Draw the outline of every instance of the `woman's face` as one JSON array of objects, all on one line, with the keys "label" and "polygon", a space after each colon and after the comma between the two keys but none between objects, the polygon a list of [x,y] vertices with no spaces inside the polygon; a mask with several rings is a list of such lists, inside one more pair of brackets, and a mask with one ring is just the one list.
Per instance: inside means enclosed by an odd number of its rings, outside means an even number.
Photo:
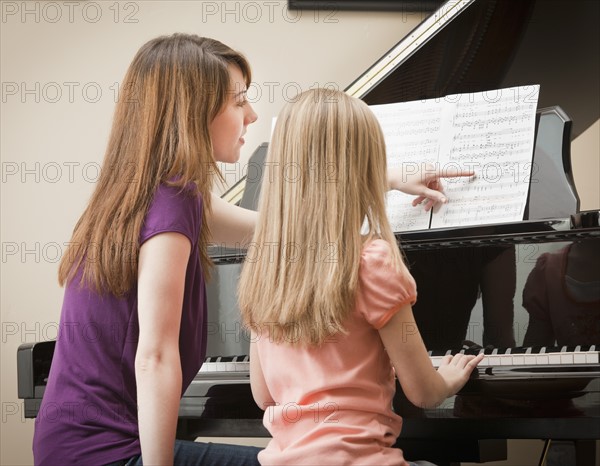
[{"label": "woman's face", "polygon": [[240,151],[245,142],[243,137],[247,130],[247,126],[257,120],[257,116],[246,97],[246,86],[244,77],[239,67],[233,65],[229,65],[230,81],[230,89],[226,102],[218,115],[214,118],[209,127],[209,131],[213,147],[213,156],[216,161],[228,163],[234,163],[238,161],[240,156]]}]

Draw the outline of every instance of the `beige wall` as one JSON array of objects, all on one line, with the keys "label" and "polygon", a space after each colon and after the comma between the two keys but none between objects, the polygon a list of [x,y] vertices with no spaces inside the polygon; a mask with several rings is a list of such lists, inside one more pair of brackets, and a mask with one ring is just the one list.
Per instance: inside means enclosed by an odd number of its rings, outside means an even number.
[{"label": "beige wall", "polygon": [[[93,188],[109,130],[118,83],[136,50],[147,40],[158,35],[180,31],[215,37],[247,54],[253,66],[255,84],[250,95],[260,119],[248,132],[240,166],[226,171],[227,182],[234,183],[244,163],[257,145],[268,139],[271,119],[288,97],[293,97],[297,91],[332,82],[342,90],[419,22],[420,15],[399,13],[287,12],[284,1],[256,2],[145,1],[127,2],[2,2],[1,73],[2,86],[1,135],[2,182],[1,187],[1,317],[2,327],[1,358],[1,395],[2,409],[0,465],[32,464],[30,449],[34,421],[23,419],[16,388],[16,349],[21,343],[55,338],[63,292],[56,284],[57,263],[73,228]],[[574,154],[575,171],[583,208],[599,208],[598,181],[598,124],[574,146],[580,154]]]},{"label": "beige wall", "polygon": [[600,151],[599,147],[600,143],[600,120],[597,120],[593,125],[573,141],[571,146],[573,174],[578,192],[581,199],[580,210],[600,210],[600,159],[599,155]]}]

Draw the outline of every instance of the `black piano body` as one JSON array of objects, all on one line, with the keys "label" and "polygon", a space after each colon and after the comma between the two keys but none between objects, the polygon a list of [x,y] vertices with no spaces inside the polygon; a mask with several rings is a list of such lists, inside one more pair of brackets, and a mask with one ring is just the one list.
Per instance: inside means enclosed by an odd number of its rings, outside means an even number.
[{"label": "black piano body", "polygon": [[[523,300],[538,291],[531,277],[541,263],[580,248],[584,254],[583,269],[595,269],[600,251],[600,217],[598,211],[581,212],[572,174],[569,142],[599,118],[597,3],[584,1],[524,0],[520,1],[468,0],[447,2],[347,88],[347,92],[372,104],[378,104],[441,97],[449,94],[540,83],[541,87],[534,157],[535,172],[523,222],[398,233],[397,238],[416,277],[420,296],[414,312],[433,361],[450,351],[485,352],[487,365],[481,366],[461,392],[435,409],[419,409],[406,400],[399,386],[393,407],[405,420],[397,446],[404,449],[407,457],[443,461],[486,461],[506,458],[506,439],[578,440],[577,464],[591,464],[596,454],[594,444],[600,437],[600,301],[590,301],[587,314],[577,307],[557,317],[555,308],[544,317]],[[251,397],[247,359],[249,338],[241,326],[235,295],[237,279],[244,256],[243,251],[213,250],[216,272],[208,287],[209,311],[209,358],[181,400],[178,437],[191,439],[201,436],[262,437],[269,435],[262,425],[262,413]],[[52,356],[54,342],[21,345],[18,354],[19,397],[24,400],[26,417],[36,417]],[[255,206],[260,177],[252,177],[255,184],[231,188],[243,205]],[[260,166],[268,147],[263,143],[252,158]],[[427,276],[431,260],[443,265],[436,276]],[[467,290],[462,296],[451,294],[458,289]],[[587,72],[572,73],[581,65]],[[434,300],[444,296],[444,307]],[[441,284],[440,275],[452,278]],[[581,47],[589,58],[579,56]],[[431,303],[421,296],[433,296]],[[536,49],[544,43],[548,49]]]}]

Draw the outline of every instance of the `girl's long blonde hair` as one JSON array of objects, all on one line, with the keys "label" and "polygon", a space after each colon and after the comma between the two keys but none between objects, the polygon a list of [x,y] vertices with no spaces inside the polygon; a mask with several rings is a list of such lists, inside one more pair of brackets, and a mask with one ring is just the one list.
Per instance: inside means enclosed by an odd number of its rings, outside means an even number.
[{"label": "girl's long blonde hair", "polygon": [[251,80],[250,68],[244,57],[218,41],[187,34],[175,34],[156,38],[143,45],[134,58],[124,78],[98,183],[87,207],[75,227],[69,247],[59,266],[59,282],[62,286],[82,270],[82,282],[90,285],[97,291],[121,296],[131,289],[137,278],[140,230],[154,193],[160,183],[165,183],[182,188],[192,186],[203,200],[202,226],[199,241],[201,260],[205,273],[209,273],[211,262],[206,249],[210,233],[205,218],[210,209],[210,193],[214,174],[220,175],[213,156],[209,125],[223,107],[231,91],[228,65],[239,66],[248,86]]},{"label": "girl's long blonde hair", "polygon": [[[345,331],[344,322],[354,308],[358,281],[361,250],[365,241],[378,236],[395,245],[395,239],[385,213],[385,192],[387,188],[385,143],[378,121],[364,102],[337,91],[318,89],[302,93],[294,102],[286,105],[278,117],[267,156],[259,206],[259,219],[253,240],[248,250],[239,285],[239,301],[244,323],[255,330],[267,330],[273,341],[300,344],[319,345],[330,335]],[[401,259],[398,247],[392,246],[392,261],[398,267]]]}]

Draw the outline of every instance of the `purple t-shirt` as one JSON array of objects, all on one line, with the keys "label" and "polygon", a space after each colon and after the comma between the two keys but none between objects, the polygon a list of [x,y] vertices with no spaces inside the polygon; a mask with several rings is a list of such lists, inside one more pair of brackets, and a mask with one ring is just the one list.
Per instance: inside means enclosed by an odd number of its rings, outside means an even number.
[{"label": "purple t-shirt", "polygon": [[[136,284],[122,299],[111,295],[102,296],[86,287],[80,287],[78,276],[66,286],[58,337],[48,381],[41,406],[35,424],[33,449],[35,465],[100,465],[141,454],[137,421],[137,401],[134,363],[139,333]],[[201,198],[187,190],[161,185],[155,193],[140,234],[140,245],[155,235],[166,232],[179,232],[189,238],[192,246],[186,273],[179,342],[182,372],[182,395],[202,365],[206,350],[206,298],[204,277],[199,259],[198,246],[202,207]]]}]

